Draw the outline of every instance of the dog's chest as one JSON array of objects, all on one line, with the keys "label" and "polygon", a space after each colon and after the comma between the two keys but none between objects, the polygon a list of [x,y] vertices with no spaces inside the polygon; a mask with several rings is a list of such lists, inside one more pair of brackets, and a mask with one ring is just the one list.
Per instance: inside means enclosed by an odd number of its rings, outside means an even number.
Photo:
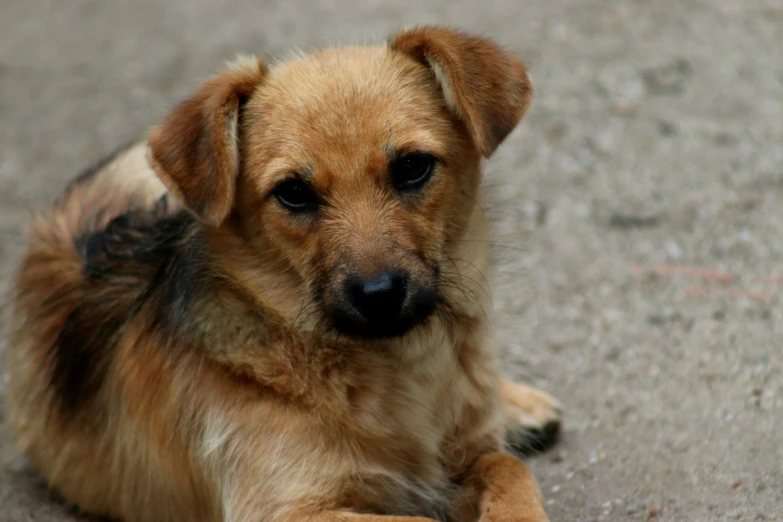
[{"label": "dog's chest", "polygon": [[[478,396],[473,379],[460,363],[454,346],[442,345],[434,348],[414,364],[403,365],[394,378],[373,388],[374,392],[357,401],[356,420],[367,435],[362,469],[358,471],[367,494],[372,497],[375,510],[397,515],[404,514],[444,519],[454,494],[453,474],[463,463],[458,461],[471,441],[459,435],[465,431],[460,424],[464,420],[465,409],[474,407]],[[486,412],[492,409],[492,401],[487,397]]]}]

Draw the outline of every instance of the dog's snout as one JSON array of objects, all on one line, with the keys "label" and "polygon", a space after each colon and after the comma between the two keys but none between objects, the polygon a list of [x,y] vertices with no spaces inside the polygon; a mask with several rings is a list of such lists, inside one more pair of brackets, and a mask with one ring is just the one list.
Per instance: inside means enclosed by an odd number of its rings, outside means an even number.
[{"label": "dog's snout", "polygon": [[338,283],[326,295],[326,303],[331,314],[334,326],[339,331],[350,336],[377,338],[385,338],[401,336],[415,326],[424,322],[435,309],[437,298],[431,281],[408,271],[387,269],[366,275],[353,272]]},{"label": "dog's snout", "polygon": [[366,278],[356,277],[349,278],[346,283],[347,287],[347,293],[356,310],[368,321],[386,321],[395,320],[401,313],[407,294],[407,280],[404,274],[392,272],[383,272]]}]

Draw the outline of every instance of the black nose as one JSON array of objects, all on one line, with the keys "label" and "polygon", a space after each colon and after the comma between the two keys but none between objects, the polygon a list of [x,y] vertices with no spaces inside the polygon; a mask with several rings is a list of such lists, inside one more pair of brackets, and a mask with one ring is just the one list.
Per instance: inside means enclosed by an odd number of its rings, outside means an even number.
[{"label": "black nose", "polygon": [[390,272],[385,272],[366,278],[352,278],[347,281],[348,294],[356,310],[368,321],[393,321],[400,316],[407,293],[407,284],[406,277],[402,274]]}]

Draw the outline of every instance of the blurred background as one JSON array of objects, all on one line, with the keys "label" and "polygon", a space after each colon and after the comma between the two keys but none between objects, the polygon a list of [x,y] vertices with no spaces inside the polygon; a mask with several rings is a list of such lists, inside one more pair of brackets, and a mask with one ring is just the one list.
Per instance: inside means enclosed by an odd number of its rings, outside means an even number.
[{"label": "blurred background", "polygon": [[[282,60],[295,48],[310,51],[326,46],[381,42],[402,25],[422,23],[451,24],[495,38],[526,60],[538,90],[530,113],[486,167],[490,201],[486,211],[495,219],[497,342],[509,374],[552,392],[566,404],[564,440],[553,450],[528,460],[541,484],[552,521],[622,521],[783,520],[783,121],[783,4],[778,0],[602,0],[366,1],[52,0],[1,0],[0,5],[0,274],[4,291],[23,247],[30,209],[43,210],[78,171],[126,141],[142,136],[171,106],[238,52],[252,52]],[[13,457],[0,408],[0,521],[81,520],[61,506]]]}]

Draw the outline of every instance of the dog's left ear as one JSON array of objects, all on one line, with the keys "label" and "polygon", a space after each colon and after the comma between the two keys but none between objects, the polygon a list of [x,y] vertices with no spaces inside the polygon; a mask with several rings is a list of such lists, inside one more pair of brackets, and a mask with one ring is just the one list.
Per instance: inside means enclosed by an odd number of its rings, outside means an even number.
[{"label": "dog's left ear", "polygon": [[204,222],[212,226],[218,226],[226,219],[234,204],[237,177],[240,166],[239,150],[240,128],[239,119],[241,108],[264,79],[267,69],[263,61],[253,58],[245,58],[230,66],[227,70],[203,84],[195,94],[175,107],[162,123],[150,131],[148,159],[162,181],[180,202]]},{"label": "dog's left ear", "polygon": [[529,107],[532,99],[533,87],[522,61],[490,40],[466,34],[455,30],[432,26],[425,26],[402,31],[391,40],[391,48],[403,52],[430,69],[441,88],[448,107],[464,122],[480,152],[486,157],[490,156],[516,126]]}]

